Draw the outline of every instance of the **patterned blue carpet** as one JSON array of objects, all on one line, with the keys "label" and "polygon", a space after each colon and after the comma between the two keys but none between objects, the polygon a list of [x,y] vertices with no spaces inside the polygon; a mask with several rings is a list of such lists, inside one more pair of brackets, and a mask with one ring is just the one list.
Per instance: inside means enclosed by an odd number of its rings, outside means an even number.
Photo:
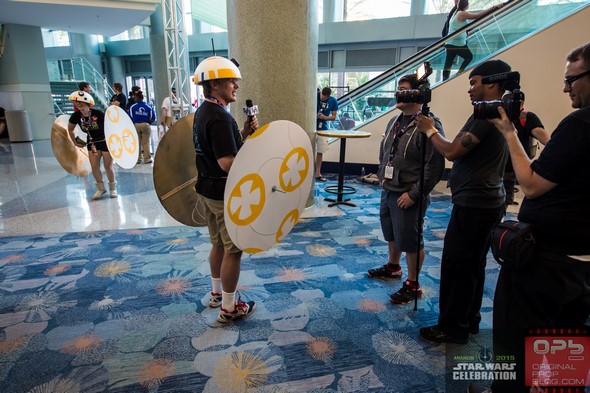
[{"label": "patterned blue carpet", "polygon": [[[182,227],[0,238],[0,392],[222,392],[452,392],[461,390],[449,387],[445,366],[445,345],[433,345],[418,338],[418,328],[436,323],[438,312],[439,265],[443,239],[451,206],[449,196],[434,193],[424,228],[427,256],[421,278],[424,295],[414,312],[414,304],[394,306],[387,296],[402,286],[402,279],[387,281],[368,279],[366,270],[387,262],[387,246],[382,238],[378,215],[380,189],[375,186],[357,183],[358,193],[352,196],[358,207],[343,206],[344,216],[303,219],[283,243],[266,253],[243,257],[239,291],[243,300],[256,300],[258,309],[247,319],[223,326],[216,321],[217,310],[206,307],[211,284],[207,259],[210,247],[206,229]],[[490,327],[492,298],[499,266],[489,258],[482,327]],[[476,336],[462,351],[470,351],[483,345]]]}]

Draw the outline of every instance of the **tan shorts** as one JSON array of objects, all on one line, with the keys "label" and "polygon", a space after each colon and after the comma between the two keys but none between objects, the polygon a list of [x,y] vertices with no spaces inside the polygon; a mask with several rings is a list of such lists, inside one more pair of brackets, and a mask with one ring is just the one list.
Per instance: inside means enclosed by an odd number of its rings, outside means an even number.
[{"label": "tan shorts", "polygon": [[319,136],[316,135],[316,153],[320,153],[321,154],[325,153],[328,149],[328,139],[327,137]]},{"label": "tan shorts", "polygon": [[234,244],[229,236],[224,220],[224,201],[209,199],[197,193],[198,203],[202,203],[206,206],[205,212],[205,216],[210,237],[210,241],[213,246],[223,246],[225,253],[237,253],[242,251]]}]

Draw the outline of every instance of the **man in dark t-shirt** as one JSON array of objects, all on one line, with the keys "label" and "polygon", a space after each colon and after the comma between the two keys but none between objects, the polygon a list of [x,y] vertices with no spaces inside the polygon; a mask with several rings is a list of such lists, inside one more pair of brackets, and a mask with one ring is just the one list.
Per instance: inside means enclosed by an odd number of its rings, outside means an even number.
[{"label": "man in dark t-shirt", "polygon": [[123,87],[122,84],[117,82],[113,84],[113,88],[115,92],[115,93],[111,98],[109,104],[110,105],[115,105],[120,107],[123,111],[127,111],[127,100],[125,96],[122,91],[123,91]]},{"label": "man in dark t-shirt", "polygon": [[[436,342],[467,343],[470,333],[475,334],[479,331],[480,313],[485,277],[486,258],[489,248],[490,231],[500,222],[505,210],[505,194],[502,182],[502,177],[508,156],[506,144],[493,125],[486,120],[478,120],[471,116],[453,141],[449,141],[433,128],[434,123],[432,118],[420,114],[417,120],[419,129],[426,134],[437,151],[453,162],[449,180],[451,188],[453,207],[445,237],[441,265],[440,295],[438,324],[420,329],[421,338]],[[490,60],[475,67],[469,77],[470,86],[469,93],[471,101],[494,100],[502,97],[504,90],[500,83],[482,84],[482,77],[503,73],[512,70],[508,64],[500,60]]]},{"label": "man in dark t-shirt", "polygon": [[236,63],[225,58],[215,56],[203,60],[196,69],[193,80],[203,87],[205,100],[195,113],[193,127],[193,139],[196,155],[196,164],[199,174],[195,188],[198,195],[198,203],[203,204],[212,247],[209,260],[211,269],[212,287],[209,303],[210,308],[221,307],[217,319],[221,323],[228,323],[236,319],[246,317],[255,310],[255,302],[236,301],[235,295],[239,277],[242,251],[232,241],[225,226],[224,213],[224,193],[227,177],[235,157],[243,142],[259,125],[255,116],[244,123],[243,129],[239,130],[236,122],[226,109],[227,105],[235,101],[241,75]]},{"label": "man in dark t-shirt", "polygon": [[[533,381],[525,379],[525,375],[534,375],[538,369],[529,361],[531,369],[525,369],[525,338],[529,331],[550,331],[573,332],[588,336],[588,319],[590,314],[590,185],[588,178],[590,163],[587,156],[590,149],[590,42],[567,55],[563,92],[567,94],[576,110],[561,121],[537,160],[531,161],[519,141],[514,127],[500,108],[502,118],[492,120],[507,142],[517,179],[525,197],[518,216],[519,221],[530,224],[535,237],[535,254],[532,262],[518,270],[501,267],[494,298],[493,318],[494,354],[501,358],[506,355],[513,357],[516,364],[516,380],[494,382],[491,389],[495,393],[527,393]],[[568,350],[579,348],[579,337],[563,336],[568,346],[555,357],[555,353],[547,353],[546,363],[550,366],[560,359],[573,368],[581,367],[584,377],[588,368],[588,347],[576,357],[585,359],[575,363],[576,354]],[[568,378],[567,390],[584,392],[585,380],[583,376],[580,384],[572,384]],[[545,387],[544,378],[539,378],[541,387]]]}]

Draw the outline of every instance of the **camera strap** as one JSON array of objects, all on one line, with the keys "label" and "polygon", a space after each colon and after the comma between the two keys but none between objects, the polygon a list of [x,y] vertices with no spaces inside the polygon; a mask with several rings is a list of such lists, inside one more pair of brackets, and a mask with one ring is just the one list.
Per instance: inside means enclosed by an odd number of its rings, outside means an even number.
[{"label": "camera strap", "polygon": [[528,110],[525,110],[523,109],[520,114],[519,119],[520,117],[520,123],[524,129],[526,123],[526,119],[528,114]]}]

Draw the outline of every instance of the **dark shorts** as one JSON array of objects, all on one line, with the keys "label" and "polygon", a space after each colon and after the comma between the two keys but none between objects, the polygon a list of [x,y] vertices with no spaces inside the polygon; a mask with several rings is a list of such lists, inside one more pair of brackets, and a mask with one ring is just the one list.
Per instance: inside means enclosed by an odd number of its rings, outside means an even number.
[{"label": "dark shorts", "polygon": [[[380,220],[384,238],[387,242],[394,241],[397,248],[403,252],[416,252],[418,244],[418,232],[419,222],[418,211],[419,205],[417,202],[407,209],[401,209],[397,204],[397,199],[404,193],[399,193],[383,190],[381,195],[380,214]],[[424,220],[425,211],[431,199],[427,198],[424,204],[421,219]],[[421,248],[423,247],[423,237],[421,234],[419,243]]]},{"label": "dark shorts", "polygon": [[[103,142],[95,142],[94,144],[97,150],[100,151],[109,151],[107,145],[106,141],[101,141]],[[87,150],[90,151],[91,151],[91,144],[87,144]]]}]

